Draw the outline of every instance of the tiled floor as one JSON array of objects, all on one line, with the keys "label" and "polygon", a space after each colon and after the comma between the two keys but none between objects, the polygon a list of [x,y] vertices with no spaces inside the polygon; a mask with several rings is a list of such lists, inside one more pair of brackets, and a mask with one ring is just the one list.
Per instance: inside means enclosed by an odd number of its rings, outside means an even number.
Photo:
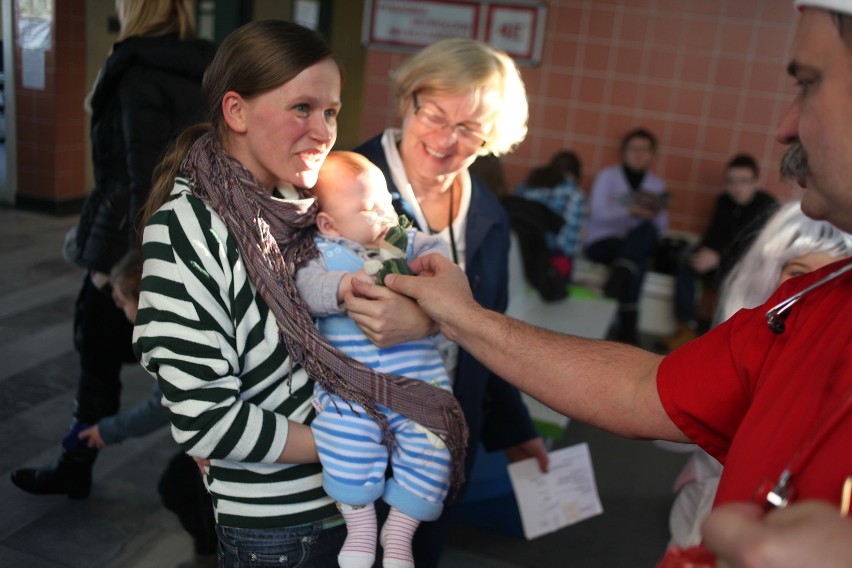
[{"label": "tiled floor", "polygon": [[[59,218],[10,209],[0,210],[0,356],[0,567],[26,568],[91,567],[173,567],[190,557],[190,542],[172,515],[161,507],[156,492],[156,481],[175,447],[166,429],[141,439],[134,439],[102,451],[95,468],[95,482],[90,499],[78,502],[55,496],[34,496],[21,492],[9,482],[9,471],[25,465],[43,465],[58,457],[58,440],[69,423],[77,376],[77,361],[71,342],[71,313],[82,272],[62,259],[60,252],[63,234],[77,221],[74,217]],[[453,524],[442,568],[597,567],[654,566],[668,539],[667,516],[672,497],[668,489],[685,456],[663,451],[650,443],[624,440],[578,423],[572,423],[557,447],[582,441],[589,443],[605,514],[532,541],[463,524]],[[123,403],[125,408],[149,396],[150,379],[140,368],[125,369]]]}]

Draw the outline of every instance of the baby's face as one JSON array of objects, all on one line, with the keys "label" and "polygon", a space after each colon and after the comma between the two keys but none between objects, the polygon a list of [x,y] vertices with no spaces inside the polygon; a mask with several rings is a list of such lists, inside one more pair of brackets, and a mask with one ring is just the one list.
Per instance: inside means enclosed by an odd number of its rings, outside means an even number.
[{"label": "baby's face", "polygon": [[346,188],[336,195],[333,210],[325,209],[333,216],[335,224],[341,236],[359,243],[368,248],[377,248],[390,227],[398,224],[398,217],[393,209],[391,197],[381,172],[377,171],[359,176],[340,187]]},{"label": "baby's face", "polygon": [[827,253],[812,253],[810,254],[795,258],[786,263],[783,268],[779,280],[779,285],[789,279],[804,274],[814,271],[842,258],[840,257],[831,255]]}]

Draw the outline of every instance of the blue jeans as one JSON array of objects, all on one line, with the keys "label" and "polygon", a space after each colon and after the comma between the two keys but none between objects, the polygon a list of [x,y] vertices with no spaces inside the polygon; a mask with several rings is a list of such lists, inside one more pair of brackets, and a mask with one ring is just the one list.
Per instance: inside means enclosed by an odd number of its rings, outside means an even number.
[{"label": "blue jeans", "polygon": [[678,268],[675,283],[675,316],[677,321],[681,323],[694,323],[696,319],[696,284],[699,279],[703,286],[703,291],[716,289],[719,276],[718,269],[711,270],[704,274],[697,274],[689,264],[689,259],[696,249],[689,247],[685,247],[678,258]]},{"label": "blue jeans", "polygon": [[264,567],[295,568],[299,567],[338,568],[337,558],[346,536],[345,524],[323,530],[321,521],[293,527],[268,529],[251,529],[222,527],[217,525],[216,529],[219,539],[218,552],[220,568],[241,568]]}]

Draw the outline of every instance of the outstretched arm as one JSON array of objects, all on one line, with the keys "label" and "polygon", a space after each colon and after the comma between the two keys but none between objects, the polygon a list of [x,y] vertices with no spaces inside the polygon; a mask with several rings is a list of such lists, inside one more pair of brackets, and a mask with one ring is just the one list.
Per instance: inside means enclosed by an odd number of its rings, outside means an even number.
[{"label": "outstretched arm", "polygon": [[460,345],[499,376],[561,413],[622,435],[632,437],[689,441],[667,415],[660,401],[656,386],[656,373],[661,360],[660,356],[626,345],[559,334],[544,330],[483,308],[473,299],[464,273],[450,261],[438,255],[429,255],[415,260],[411,267],[418,276],[389,275],[385,282],[389,288],[413,298],[426,313],[438,323],[446,336]]}]

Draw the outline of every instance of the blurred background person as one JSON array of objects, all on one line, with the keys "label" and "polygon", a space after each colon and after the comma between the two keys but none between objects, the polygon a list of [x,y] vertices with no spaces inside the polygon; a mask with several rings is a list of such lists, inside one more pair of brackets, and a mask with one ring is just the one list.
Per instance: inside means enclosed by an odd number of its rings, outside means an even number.
[{"label": "blurred background person", "polygon": [[584,244],[584,253],[592,261],[609,265],[610,272],[604,287],[604,295],[619,301],[618,323],[613,339],[637,345],[638,306],[641,289],[650,259],[656,245],[659,232],[667,228],[668,222],[666,186],[662,179],[650,171],[657,149],[656,137],[647,129],[637,128],[624,135],[620,148],[622,163],[604,168],[596,176],[591,189],[588,221]]},{"label": "blurred background person", "polygon": [[572,151],[560,151],[553,156],[548,164],[533,169],[525,180],[515,190],[516,196],[542,204],[562,218],[564,224],[556,231],[547,231],[545,237],[547,250],[551,263],[567,286],[569,282],[574,259],[580,252],[581,239],[586,219],[586,198],[579,185],[582,177],[582,165],[578,156]]},{"label": "blurred background person", "polygon": [[75,442],[80,431],[119,411],[121,390],[120,373],[123,364],[137,361],[131,350],[132,326],[110,296],[109,274],[115,264],[137,245],[138,216],[151,189],[153,169],[173,136],[187,125],[201,118],[205,104],[201,89],[201,78],[214,52],[213,44],[196,38],[191,0],[117,0],[115,4],[120,26],[118,37],[100,71],[85,104],[91,113],[92,160],[96,186],[85,202],[76,234],[76,262],[86,269],[74,313],[74,342],[80,356],[80,374],[71,427],[63,440],[63,450],[57,463],[41,468],[23,468],[11,472],[13,484],[33,494],[63,493],[74,499],[86,498],[90,493],[92,468],[98,450]]},{"label": "blurred background person", "polygon": [[[685,249],[679,257],[675,281],[675,309],[676,330],[661,341],[666,350],[672,350],[696,337],[702,324],[707,328],[715,307],[719,280],[724,278],[726,270],[735,264],[777,206],[777,200],[759,187],[759,168],[755,159],[747,154],[737,154],[727,163],[725,173],[725,189],[717,198],[712,218],[702,238],[695,247]],[[701,280],[701,312],[696,311],[696,280]]]},{"label": "blurred background person", "polygon": [[[158,491],[164,506],[175,514],[183,527],[193,539],[194,556],[190,562],[180,564],[180,568],[214,568],[217,564],[217,540],[212,502],[195,462],[179,448],[159,478]],[[88,447],[100,450],[110,445],[121,443],[128,438],[144,436],[169,424],[167,413],[161,404],[162,396],[158,383],[154,381],[149,398],[133,407],[117,414],[103,418],[97,423],[81,431],[78,436],[79,440]],[[110,274],[110,284],[115,305],[123,311],[130,323],[134,323],[137,315],[143,263],[141,253],[135,248],[116,264]]]}]

